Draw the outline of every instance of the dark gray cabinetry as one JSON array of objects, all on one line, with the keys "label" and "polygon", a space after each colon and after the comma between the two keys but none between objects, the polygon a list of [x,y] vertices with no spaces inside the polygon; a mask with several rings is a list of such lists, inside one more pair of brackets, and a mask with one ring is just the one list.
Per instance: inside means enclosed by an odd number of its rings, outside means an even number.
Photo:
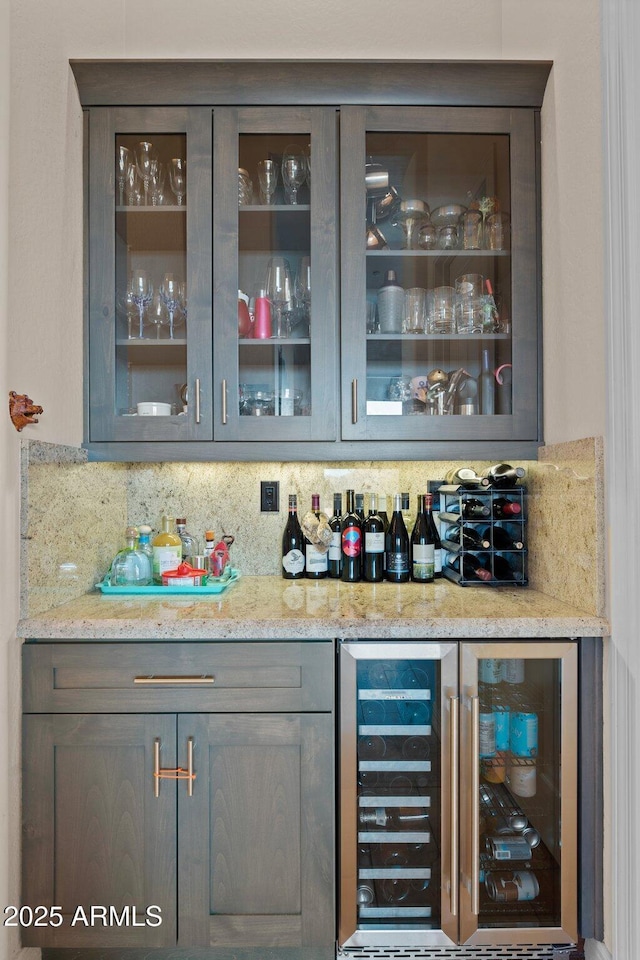
[{"label": "dark gray cabinetry", "polygon": [[[23,944],[50,947],[201,947],[209,950],[287,948],[330,956],[334,942],[333,897],[333,666],[332,643],[36,644],[24,646],[23,904],[60,905],[64,919],[62,926],[23,929]],[[111,905],[120,917],[128,907],[129,922],[121,925],[70,923],[78,906],[89,916],[91,905]],[[150,904],[161,908],[162,925],[144,924]]]}]

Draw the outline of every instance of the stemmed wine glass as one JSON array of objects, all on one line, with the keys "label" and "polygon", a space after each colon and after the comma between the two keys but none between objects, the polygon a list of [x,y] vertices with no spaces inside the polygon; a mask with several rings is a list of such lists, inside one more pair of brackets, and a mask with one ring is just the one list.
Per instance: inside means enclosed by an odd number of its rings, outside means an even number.
[{"label": "stemmed wine glass", "polygon": [[125,194],[128,205],[140,205],[142,201],[141,181],[136,164],[131,161],[127,166],[125,178]]},{"label": "stemmed wine glass", "polygon": [[308,326],[310,324],[311,306],[311,264],[310,257],[306,256],[301,258],[295,284],[295,293],[296,301],[300,309],[301,317]]},{"label": "stemmed wine glass", "polygon": [[257,166],[258,176],[260,186],[262,202],[268,205],[272,203],[276,188],[278,179],[278,164],[272,159],[260,160]]},{"label": "stemmed wine glass", "polygon": [[177,204],[181,205],[186,192],[186,161],[181,158],[173,158],[170,163],[169,174],[171,188],[176,196]]},{"label": "stemmed wine glass", "polygon": [[147,141],[143,141],[138,144],[138,149],[136,153],[136,162],[138,170],[144,186],[144,190],[145,206],[148,202],[148,196],[149,182],[151,177],[152,163],[156,158],[152,143]]},{"label": "stemmed wine glass", "polygon": [[165,273],[159,291],[159,295],[167,310],[169,319],[169,338],[174,340],[174,318],[176,313],[180,306],[180,299],[179,284],[172,273]]},{"label": "stemmed wine glass", "polygon": [[157,160],[153,160],[151,166],[150,179],[149,183],[150,185],[151,201],[153,206],[161,205],[164,200],[165,167]]},{"label": "stemmed wine glass", "polygon": [[148,312],[148,321],[156,327],[156,339],[160,339],[160,333],[161,327],[169,322],[168,310],[161,292],[158,292],[153,295]]},{"label": "stemmed wine glass", "polygon": [[302,148],[294,144],[290,144],[284,150],[282,162],[282,172],[283,180],[286,190],[286,195],[288,202],[292,205],[298,204],[297,193],[299,188],[304,183],[307,172],[307,166],[305,154]]},{"label": "stemmed wine glass", "polygon": [[127,171],[130,161],[130,149],[120,144],[117,149],[116,160],[116,172],[119,189],[119,206],[123,205],[124,192],[127,175]]},{"label": "stemmed wine glass", "polygon": [[145,310],[152,299],[153,293],[153,286],[146,271],[142,270],[136,270],[131,274],[129,288],[131,301],[135,304],[138,309],[139,315],[139,338],[143,339],[143,330]]},{"label": "stemmed wine glass", "polygon": [[266,283],[267,294],[272,306],[273,335],[277,338],[287,338],[290,334],[290,318],[293,305],[293,293],[290,266],[287,260],[281,257],[275,257],[270,259],[267,272]]}]

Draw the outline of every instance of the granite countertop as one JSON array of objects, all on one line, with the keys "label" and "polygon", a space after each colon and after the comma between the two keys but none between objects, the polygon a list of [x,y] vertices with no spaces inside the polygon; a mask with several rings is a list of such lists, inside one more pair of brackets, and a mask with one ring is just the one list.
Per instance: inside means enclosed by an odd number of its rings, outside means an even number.
[{"label": "granite countertop", "polygon": [[607,621],[530,588],[463,588],[444,580],[434,584],[346,583],[331,580],[309,581],[288,581],[272,576],[246,576],[217,596],[109,597],[93,592],[18,623],[18,636],[26,639],[87,640],[257,639],[408,638],[514,638],[604,636],[610,632]]}]

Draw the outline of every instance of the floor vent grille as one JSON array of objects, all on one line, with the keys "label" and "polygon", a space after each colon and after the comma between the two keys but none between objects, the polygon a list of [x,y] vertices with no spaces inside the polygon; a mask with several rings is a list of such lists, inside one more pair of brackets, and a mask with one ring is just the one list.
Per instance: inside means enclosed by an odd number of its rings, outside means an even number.
[{"label": "floor vent grille", "polygon": [[560,947],[552,945],[510,945],[446,947],[442,946],[426,947],[379,947],[338,950],[338,960],[563,960],[570,957],[572,948],[564,945]]}]

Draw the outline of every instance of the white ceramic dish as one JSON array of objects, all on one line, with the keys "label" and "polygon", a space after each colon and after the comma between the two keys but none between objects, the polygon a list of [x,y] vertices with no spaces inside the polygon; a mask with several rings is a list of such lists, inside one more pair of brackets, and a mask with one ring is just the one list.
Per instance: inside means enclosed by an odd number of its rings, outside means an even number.
[{"label": "white ceramic dish", "polygon": [[171,404],[167,403],[153,402],[150,401],[146,402],[141,402],[137,404],[137,412],[139,416],[167,416],[171,415]]}]

